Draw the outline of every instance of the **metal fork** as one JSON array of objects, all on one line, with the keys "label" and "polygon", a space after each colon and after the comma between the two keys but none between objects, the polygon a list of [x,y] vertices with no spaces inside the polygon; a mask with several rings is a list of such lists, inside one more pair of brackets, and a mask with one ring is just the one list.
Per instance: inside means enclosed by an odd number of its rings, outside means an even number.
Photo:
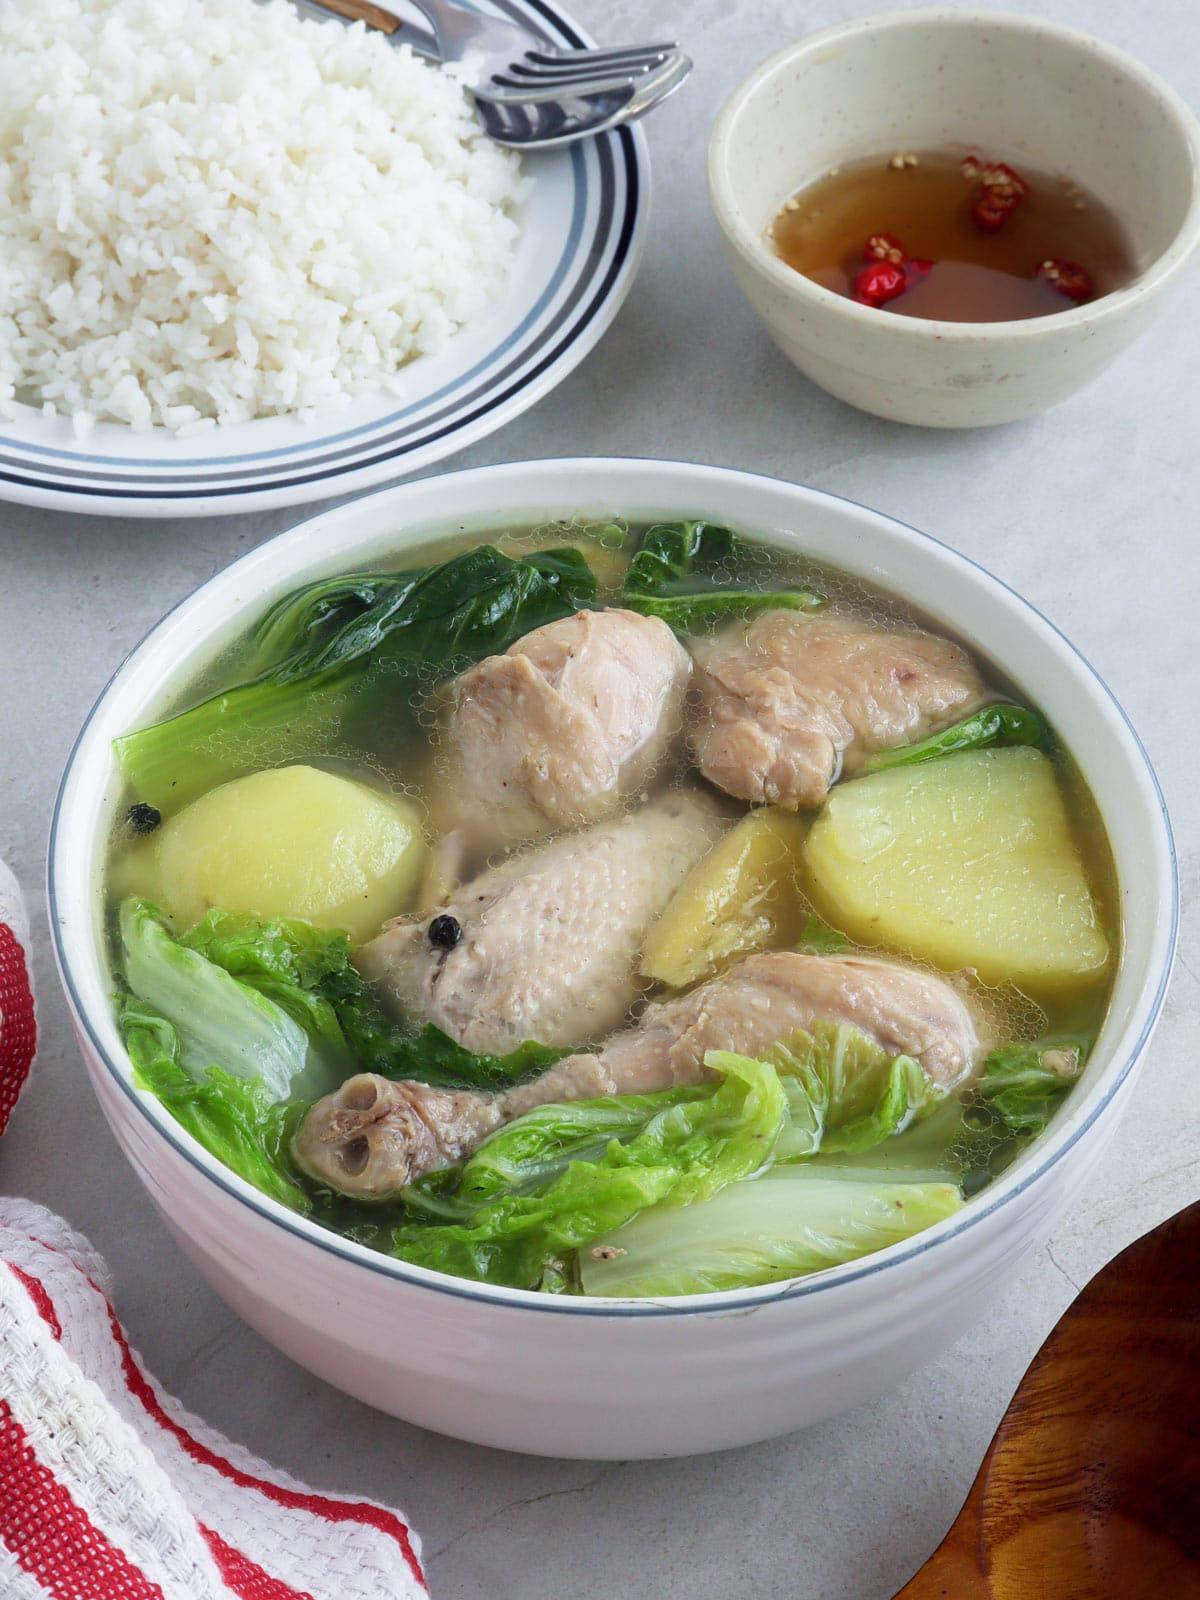
[{"label": "metal fork", "polygon": [[574,49],[560,47],[515,24],[477,12],[450,0],[411,0],[431,26],[428,32],[366,0],[304,0],[307,9],[320,9],[385,32],[423,56],[440,63],[462,63],[470,73],[464,83],[490,136],[500,144],[529,149],[561,145],[595,134],[642,116],[682,85],[693,65],[674,43]]}]

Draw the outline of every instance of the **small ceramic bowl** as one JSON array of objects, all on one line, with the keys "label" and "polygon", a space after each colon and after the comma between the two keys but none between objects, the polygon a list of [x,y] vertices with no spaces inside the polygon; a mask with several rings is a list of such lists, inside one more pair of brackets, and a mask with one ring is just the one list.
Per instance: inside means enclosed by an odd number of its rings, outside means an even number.
[{"label": "small ceramic bowl", "polygon": [[[930,426],[971,426],[1016,420],[1055,404],[1095,377],[1143,330],[1200,241],[1200,124],[1174,92],[1130,57],[1086,35],[1032,18],[977,11],[926,10],[870,17],[817,33],[775,54],[738,88],[719,115],[709,146],[710,194],[734,276],[777,344],[802,372],[840,399],[888,419]],[[776,255],[764,231],[789,195],[839,163],[899,150],[957,148],[966,144],[1039,170],[1068,175],[1116,212],[1131,237],[1138,274],[1127,287],[1079,307],[1028,321],[962,323],[901,317],[855,303],[796,273]]]}]

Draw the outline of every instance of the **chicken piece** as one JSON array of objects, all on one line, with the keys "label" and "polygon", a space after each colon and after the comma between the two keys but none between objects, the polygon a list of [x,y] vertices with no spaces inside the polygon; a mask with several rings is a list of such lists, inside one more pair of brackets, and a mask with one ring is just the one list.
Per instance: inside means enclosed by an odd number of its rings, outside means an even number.
[{"label": "chicken piece", "polygon": [[465,821],[480,818],[505,841],[534,837],[549,825],[576,827],[615,815],[625,798],[647,783],[682,735],[683,709],[692,660],[665,622],[613,607],[583,612],[536,629],[514,644],[504,655],[488,657],[455,682],[446,738],[450,753],[450,789]]},{"label": "chicken piece", "polygon": [[350,1078],[336,1091],[313,1103],[292,1140],[292,1155],[302,1171],[336,1191],[364,1200],[392,1199],[412,1179],[464,1158],[501,1120],[499,1098],[470,1091],[453,1091],[412,1082],[394,1081],[366,1071]]},{"label": "chicken piece", "polygon": [[777,610],[693,646],[697,670],[696,682],[706,713],[692,736],[694,755],[704,776],[732,795],[756,803],[767,802],[789,808],[816,808],[845,768],[851,771],[873,752],[913,742],[966,716],[987,698],[985,687],[967,654],[951,641],[928,633],[880,629],[852,616]]},{"label": "chicken piece", "polygon": [[[940,976],[895,961],[862,955],[824,957],[784,951],[750,956],[717,978],[683,996],[649,1007],[637,1027],[609,1041],[597,1055],[610,1079],[621,1087],[598,1092],[641,1093],[702,1079],[704,1054],[716,1049],[751,1055],[818,1021],[850,1025],[877,1042],[889,1055],[911,1055],[942,1087],[951,1088],[968,1076],[982,1052],[981,1027],[959,992]],[[551,1070],[561,1072],[581,1057],[574,1057]]]},{"label": "chicken piece", "polygon": [[556,1047],[601,1037],[622,1021],[641,988],[636,970],[645,936],[684,877],[721,834],[724,823],[707,797],[676,792],[624,817],[513,855],[451,894],[429,917],[395,919],[359,953],[359,964],[403,1017],[432,1022],[474,1053],[505,1053],[529,1038]]},{"label": "chicken piece", "polygon": [[754,955],[687,995],[649,1007],[638,1026],[618,1035],[596,1051],[571,1055],[533,1081],[499,1095],[447,1090],[361,1074],[313,1106],[298,1133],[293,1150],[302,1169],[337,1190],[367,1198],[386,1198],[425,1172],[465,1158],[490,1132],[539,1105],[610,1094],[646,1093],[706,1078],[705,1054],[714,1048],[754,1055],[818,1020],[853,1025],[890,1053],[913,1055],[937,1083],[950,1088],[969,1075],[985,1051],[984,1028],[957,991],[942,978],[899,963],[865,956],[821,957],[789,952]]},{"label": "chicken piece", "polygon": [[416,901],[416,913],[420,916],[430,915],[454,893],[464,881],[473,851],[468,832],[463,829],[453,829],[437,840],[430,849]]}]

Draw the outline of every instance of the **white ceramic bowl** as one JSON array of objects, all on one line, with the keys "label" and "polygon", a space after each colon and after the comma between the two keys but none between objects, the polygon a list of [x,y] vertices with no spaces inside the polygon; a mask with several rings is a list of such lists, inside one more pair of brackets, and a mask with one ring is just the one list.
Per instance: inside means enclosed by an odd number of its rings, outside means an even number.
[{"label": "white ceramic bowl", "polygon": [[[1176,94],[1136,61],[1095,39],[1037,18],[968,10],[928,10],[874,16],[813,34],[771,57],[736,90],[717,119],[709,150],[709,190],[733,275],[777,344],[801,371],[834,395],[864,410],[898,421],[935,426],[970,426],[1015,420],[1053,405],[1098,375],[1143,329],[1200,241],[1200,124]],[[966,144],[1042,171],[1068,175],[1108,205],[1124,223],[1133,242],[1138,275],[1129,286],[1089,304],[1029,321],[969,324],[902,317],[856,304],[797,273],[776,255],[764,231],[791,193],[839,163],[889,152],[960,147]]]},{"label": "white ceramic bowl", "polygon": [[[360,499],[296,527],[233,563],[168,615],[118,671],[88,718],[69,760],[53,820],[49,868],[51,920],[60,970],[91,1079],[116,1136],[183,1250],[230,1306],[288,1355],[354,1396],[426,1427],[491,1445],[567,1457],[634,1458],[713,1450],[783,1433],[850,1406],[893,1382],[969,1327],[1071,1200],[1114,1131],[1162,1001],[1175,941],[1176,877],[1168,819],[1146,755],[1109,690],[1054,627],[1002,584],[947,546],[877,513],[814,490],[726,469],[602,458],[524,463],[423,480]],[[1110,1013],[1083,1080],[1048,1133],[1000,1180],[945,1223],[871,1258],[789,1285],[656,1302],[561,1299],[474,1285],[384,1258],[298,1218],[245,1185],[192,1142],[154,1099],[136,1090],[113,1018],[104,950],[99,875],[120,786],[110,753],[110,739],[151,716],[171,688],[213,658],[266,604],[301,581],[405,553],[429,537],[615,511],[639,520],[701,514],[831,562],[913,599],[931,620],[969,639],[1044,710],[1074,753],[1106,817],[1119,877],[1126,940]]]}]

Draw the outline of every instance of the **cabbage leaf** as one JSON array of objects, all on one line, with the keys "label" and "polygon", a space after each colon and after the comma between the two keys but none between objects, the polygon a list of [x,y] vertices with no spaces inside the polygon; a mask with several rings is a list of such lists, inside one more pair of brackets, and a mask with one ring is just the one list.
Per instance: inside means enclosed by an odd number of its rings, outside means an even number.
[{"label": "cabbage leaf", "polygon": [[1079,1075],[1090,1051],[1090,1039],[1082,1035],[1061,1035],[1026,1043],[1012,1043],[997,1048],[987,1057],[979,1089],[982,1098],[999,1116],[1009,1131],[1027,1136],[1040,1134]]},{"label": "cabbage leaf", "polygon": [[644,1211],[627,1225],[599,1239],[579,1256],[581,1285],[585,1294],[624,1297],[690,1295],[770,1284],[844,1264],[894,1244],[954,1214],[963,1205],[959,1188],[950,1182],[910,1183],[879,1174],[863,1177],[852,1170],[819,1169],[806,1163],[779,1165],[749,1181],[736,1183],[680,1214],[661,1206]]},{"label": "cabbage leaf", "polygon": [[871,1038],[849,1026],[815,1021],[810,1033],[800,1030],[766,1053],[766,1060],[778,1070],[788,1099],[789,1118],[775,1151],[776,1161],[794,1160],[821,1153],[851,1153],[869,1149],[902,1132],[945,1095],[916,1060],[906,1056],[892,1057]]},{"label": "cabbage leaf", "polygon": [[289,1154],[289,1108],[273,1098],[261,1079],[236,1076],[214,1064],[198,1072],[194,1064],[185,1068],[180,1031],[164,1016],[128,994],[119,1003],[118,1020],[133,1067],[135,1085],[154,1094],[183,1128],[227,1167],[268,1196],[301,1213],[310,1210],[310,1200],[292,1172]]},{"label": "cabbage leaf", "polygon": [[[673,1210],[694,1205],[765,1165],[786,1117],[786,1099],[777,1073],[770,1065],[740,1057],[709,1056],[708,1062],[720,1076],[700,1094],[656,1109],[632,1139],[613,1138],[595,1159],[573,1158],[528,1192],[503,1187],[473,1210],[467,1220],[436,1225],[421,1220],[402,1224],[392,1232],[392,1254],[413,1263],[470,1279],[513,1287],[562,1289],[571,1255],[579,1246],[621,1225],[646,1207],[662,1203]],[[500,1168],[485,1144],[475,1160],[485,1157],[470,1181],[481,1181],[485,1192],[495,1191]],[[572,1137],[563,1123],[540,1142],[542,1150],[560,1147]],[[644,1117],[645,1107],[629,1108]]]},{"label": "cabbage leaf", "polygon": [[445,1220],[467,1220],[486,1202],[505,1195],[538,1193],[576,1160],[596,1161],[603,1157],[614,1140],[629,1142],[661,1111],[710,1095],[712,1086],[696,1085],[641,1095],[612,1096],[548,1104],[536,1108],[491,1134],[465,1164],[430,1173],[407,1188],[404,1201],[409,1208]]},{"label": "cabbage leaf", "polygon": [[233,1077],[257,1083],[273,1102],[325,1092],[355,1068],[343,1041],[309,1033],[276,1001],[171,936],[164,914],[147,901],[132,896],[121,904],[118,917],[124,979],[133,995],[169,1023],[178,1035],[177,1064],[198,1080],[210,1067],[217,1066]]}]

